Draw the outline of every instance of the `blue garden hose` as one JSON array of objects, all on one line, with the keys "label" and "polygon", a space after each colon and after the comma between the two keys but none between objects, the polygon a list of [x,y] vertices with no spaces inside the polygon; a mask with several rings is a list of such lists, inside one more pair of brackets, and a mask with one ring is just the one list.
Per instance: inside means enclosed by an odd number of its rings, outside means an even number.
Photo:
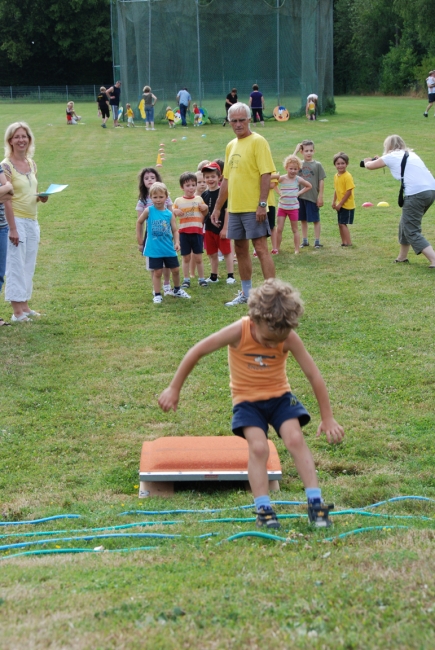
[{"label": "blue garden hose", "polygon": [[21,525],[33,524],[37,524],[44,523],[48,521],[62,519],[70,519],[81,518],[81,515],[75,514],[61,514],[40,519],[24,521],[0,521],[0,526]]},{"label": "blue garden hose", "polygon": [[[300,540],[296,540],[258,531],[244,531],[231,536],[217,544],[221,545],[224,541],[229,542],[245,537],[257,537],[288,543],[300,543]],[[352,535],[359,534],[376,530],[382,530],[384,531],[394,529],[409,529],[409,526],[374,526],[372,527],[368,527],[360,528],[345,532],[333,537],[326,538],[322,538],[320,542],[329,542]]]}]

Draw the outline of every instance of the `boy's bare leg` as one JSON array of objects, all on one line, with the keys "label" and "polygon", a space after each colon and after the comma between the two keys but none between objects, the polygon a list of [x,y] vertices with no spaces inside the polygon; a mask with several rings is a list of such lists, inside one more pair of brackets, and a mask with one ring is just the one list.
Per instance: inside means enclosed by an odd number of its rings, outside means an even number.
[{"label": "boy's bare leg", "polygon": [[[227,273],[233,273],[234,271],[234,266],[233,255],[234,254],[231,253],[224,255],[224,258],[226,266]],[[217,260],[218,262],[218,257]]]},{"label": "boy's bare leg", "polygon": [[[173,281],[175,287],[180,287],[180,268],[178,267],[176,268],[172,269],[171,268]],[[171,269],[166,269],[169,271]],[[169,285],[169,280],[168,283]]]},{"label": "boy's bare leg", "polygon": [[[193,278],[195,277],[196,269],[196,262],[194,256],[195,255],[191,255],[190,268],[190,277]],[[189,277],[189,275],[184,276],[187,277]]]},{"label": "boy's bare leg", "polygon": [[267,471],[267,463],[269,455],[269,448],[266,436],[263,430],[257,427],[245,427],[243,430],[245,439],[247,440],[249,449],[248,470],[248,476],[250,485],[254,498],[269,494],[269,483]]},{"label": "boy's bare leg", "polygon": [[161,293],[161,284],[162,270],[164,269],[155,269],[153,275],[153,288],[155,293]]},{"label": "boy's bare leg", "polygon": [[307,241],[308,237],[308,222],[306,221],[302,221],[300,222],[301,224],[302,236],[304,240],[306,239]]},{"label": "boy's bare leg", "polygon": [[295,252],[295,254],[298,254],[300,249],[300,237],[298,225],[299,221],[291,221],[291,228],[293,233]]},{"label": "boy's bare leg", "polygon": [[164,285],[169,285],[170,283],[171,269],[164,267],[163,271]]},{"label": "boy's bare leg", "polygon": [[260,263],[264,279],[275,278],[275,267],[267,245],[267,237],[261,237],[252,240],[252,241]]},{"label": "boy's bare leg", "polygon": [[278,222],[277,229],[277,245],[276,247],[279,251],[281,246],[286,217],[277,217],[277,224]]},{"label": "boy's bare leg", "polygon": [[314,227],[314,235],[316,240],[320,240],[320,236],[321,228],[320,221],[316,222],[315,221],[313,225]]},{"label": "boy's bare leg", "polygon": [[305,441],[302,430],[299,423],[299,420],[295,418],[284,422],[280,428],[280,435],[286,447],[293,459],[298,473],[303,483],[305,488],[309,488],[318,487],[318,481],[313,458],[311,453]]},{"label": "boy's bare leg", "polygon": [[196,254],[192,255],[192,256],[195,261],[198,272],[199,279],[200,278],[204,278],[204,268],[203,259],[203,255],[202,253],[200,254]]},{"label": "boy's bare leg", "polygon": [[218,273],[218,263],[219,265],[218,257],[218,253],[214,253],[214,254],[209,255],[210,264],[211,268],[211,273],[217,275]]},{"label": "boy's bare leg", "polygon": [[182,266],[183,274],[184,278],[189,278],[189,270],[191,258],[191,254],[183,256],[182,257]]},{"label": "boy's bare leg", "polygon": [[346,246],[350,246],[352,245],[349,228],[346,224],[337,224],[339,225],[339,229],[342,242],[342,244]]}]

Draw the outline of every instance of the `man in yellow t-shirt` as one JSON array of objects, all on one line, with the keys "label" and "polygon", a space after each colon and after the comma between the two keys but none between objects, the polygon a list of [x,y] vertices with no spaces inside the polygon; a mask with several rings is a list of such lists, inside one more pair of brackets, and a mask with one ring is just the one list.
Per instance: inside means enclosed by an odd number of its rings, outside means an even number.
[{"label": "man in yellow t-shirt", "polygon": [[275,268],[267,246],[267,236],[271,234],[267,216],[267,200],[270,188],[270,178],[275,169],[269,145],[265,138],[250,130],[251,109],[245,104],[238,102],[228,110],[228,119],[236,136],[226,147],[226,152],[223,179],[211,220],[216,226],[219,221],[221,208],[228,198],[229,219],[227,237],[235,240],[235,249],[242,285],[242,290],[235,299],[225,304],[231,306],[246,303],[252,284],[252,264],[249,251],[249,240],[252,240],[265,279],[275,277]]}]

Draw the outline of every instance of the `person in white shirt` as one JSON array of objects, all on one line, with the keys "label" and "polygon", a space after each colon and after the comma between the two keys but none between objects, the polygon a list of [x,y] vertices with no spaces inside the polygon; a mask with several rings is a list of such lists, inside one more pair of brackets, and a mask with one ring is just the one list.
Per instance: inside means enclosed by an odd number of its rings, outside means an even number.
[{"label": "person in white shirt", "polygon": [[433,248],[421,232],[421,224],[423,216],[435,200],[435,179],[422,160],[411,150],[406,145],[402,138],[397,135],[390,135],[384,142],[384,152],[381,157],[369,158],[364,159],[364,166],[368,169],[377,169],[387,166],[395,179],[401,180],[401,164],[405,154],[408,153],[404,174],[404,200],[399,228],[399,236],[400,250],[395,263],[408,263],[408,252],[411,245],[417,255],[423,253],[430,263],[429,268],[435,269],[435,252]]},{"label": "person in white shirt", "polygon": [[428,112],[429,110],[435,102],[435,70],[432,70],[426,80],[427,85],[428,89],[428,101],[429,103],[423,115],[428,118]]}]

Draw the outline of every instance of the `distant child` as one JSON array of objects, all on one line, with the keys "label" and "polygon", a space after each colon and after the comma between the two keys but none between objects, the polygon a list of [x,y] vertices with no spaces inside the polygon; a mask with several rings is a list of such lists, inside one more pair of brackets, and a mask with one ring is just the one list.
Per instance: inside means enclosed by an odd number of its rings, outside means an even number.
[{"label": "distant child", "polygon": [[325,527],[331,524],[328,514],[331,507],[323,503],[313,458],[304,438],[302,427],[312,419],[305,408],[292,393],[286,374],[286,360],[290,351],[310,382],[319,405],[321,421],[317,429],[317,438],[324,431],[329,443],[340,443],[345,431],[334,419],[325,383],[317,367],[295,331],[304,308],[298,293],[289,285],[277,279],[268,279],[258,288],[252,289],[248,301],[250,314],[202,340],[187,352],[168,388],[163,391],[158,401],[163,411],[176,410],[184,381],[202,357],[228,345],[228,359],[233,406],[232,430],[234,434],[245,438],[249,448],[248,476],[254,499],[258,525],[273,529],[280,526],[270,501],[267,468],[269,449],[267,441],[268,425],[273,426],[293,458],[307,495],[309,521],[317,527]]},{"label": "distant child", "polygon": [[134,113],[129,103],[126,104],[127,120],[127,126],[130,127],[134,127]]},{"label": "distant child", "polygon": [[316,120],[317,104],[318,100],[318,96],[315,94],[311,94],[307,96],[306,109],[306,115],[307,119],[312,120]]},{"label": "distant child", "polygon": [[97,97],[97,102],[99,114],[102,119],[102,125],[101,123],[102,128],[107,128],[106,124],[107,120],[110,116],[110,106],[108,98],[106,93],[106,89],[103,85],[100,89],[100,93]]},{"label": "distant child", "polygon": [[211,162],[208,160],[204,160],[199,163],[198,162],[197,171],[202,171],[203,167],[209,164]]},{"label": "distant child", "polygon": [[168,120],[169,128],[174,128],[175,126],[175,117],[174,112],[169,105],[166,110],[166,119]]},{"label": "distant child", "polygon": [[[278,251],[280,250],[285,222],[287,216],[289,218],[293,234],[295,251],[295,255],[299,253],[300,245],[300,238],[298,226],[299,214],[299,202],[298,198],[312,189],[312,184],[297,174],[300,173],[302,165],[298,157],[294,155],[290,155],[285,158],[283,165],[287,173],[285,175],[273,174],[272,179],[278,177],[278,189],[279,197],[277,218],[278,222],[277,245]],[[305,189],[299,190],[300,184]]]},{"label": "distant child", "polygon": [[227,284],[234,284],[236,281],[234,277],[234,270],[233,255],[231,245],[231,241],[227,238],[228,214],[226,201],[221,210],[219,226],[215,226],[211,221],[210,217],[214,209],[219,192],[223,169],[217,162],[212,162],[202,168],[202,173],[206,182],[207,190],[202,193],[202,197],[208,208],[208,213],[205,220],[205,247],[210,260],[211,268],[211,272],[210,276],[206,281],[211,284],[219,282],[218,275],[218,252],[221,252],[225,260],[227,272]]},{"label": "distant child", "polygon": [[203,252],[203,225],[205,216],[208,212],[208,208],[201,197],[197,195],[197,178],[194,173],[186,172],[180,176],[180,185],[185,195],[176,199],[173,206],[173,212],[175,216],[180,218],[179,227],[182,262],[184,278],[181,286],[184,288],[190,288],[189,265],[192,253],[198,270],[199,277],[198,282],[201,287],[208,287],[208,284],[204,277],[204,268],[202,256]]},{"label": "distant child", "polygon": [[200,122],[201,114],[200,110],[195,102],[193,105],[194,123],[194,127],[196,126],[200,126]]},{"label": "distant child", "polygon": [[195,174],[197,179],[197,194],[200,195],[207,189],[207,184],[204,178],[202,170],[198,170]]},{"label": "distant child", "polygon": [[74,125],[78,123],[81,119],[81,118],[82,117],[77,115],[74,109],[74,102],[71,101],[67,103],[66,112],[67,125]]},{"label": "distant child", "polygon": [[[148,233],[143,254],[149,258],[150,269],[154,271],[153,275],[154,303],[161,303],[163,299],[161,293],[161,278],[164,266],[172,272],[174,288],[170,294],[175,297],[186,298],[191,298],[180,286],[179,262],[176,252],[180,249],[179,238],[175,218],[170,210],[164,206],[169,195],[166,186],[162,183],[156,181],[150,189],[151,206],[145,208],[140,218],[147,221],[147,227]],[[143,249],[141,226],[138,219],[137,230],[137,238],[139,250]]]},{"label": "distant child", "polygon": [[[139,194],[136,209],[138,220],[142,225],[142,234],[143,232],[143,226],[145,219],[140,219],[146,207],[153,205],[149,194],[149,190],[155,182],[162,182],[162,179],[158,171],[154,168],[150,167],[146,167],[141,170],[138,176],[139,186]],[[163,268],[164,284],[164,291],[165,295],[171,293],[170,276],[170,268]],[[165,202],[165,207],[172,211],[172,202],[169,196],[168,196]],[[152,276],[153,274],[152,270],[149,267],[148,258],[146,261],[146,269],[151,271]],[[146,233],[144,238],[142,240],[142,247],[145,248]]]},{"label": "distant child", "polygon": [[338,223],[343,248],[352,245],[348,224],[353,224],[355,208],[354,191],[355,185],[351,174],[346,170],[349,163],[349,158],[347,154],[340,152],[334,156],[333,161],[337,171],[334,177],[334,195],[332,204],[332,208],[337,211]]},{"label": "distant child", "polygon": [[308,192],[300,199],[299,216],[299,220],[301,224],[303,241],[300,248],[309,246],[308,235],[308,223],[313,223],[315,240],[314,247],[318,249],[322,247],[320,240],[320,213],[319,208],[323,207],[324,181],[326,174],[320,162],[314,160],[314,144],[312,140],[306,140],[298,144],[293,155],[297,155],[301,151],[303,158],[302,168],[300,174],[303,178],[311,183],[312,189]]}]

